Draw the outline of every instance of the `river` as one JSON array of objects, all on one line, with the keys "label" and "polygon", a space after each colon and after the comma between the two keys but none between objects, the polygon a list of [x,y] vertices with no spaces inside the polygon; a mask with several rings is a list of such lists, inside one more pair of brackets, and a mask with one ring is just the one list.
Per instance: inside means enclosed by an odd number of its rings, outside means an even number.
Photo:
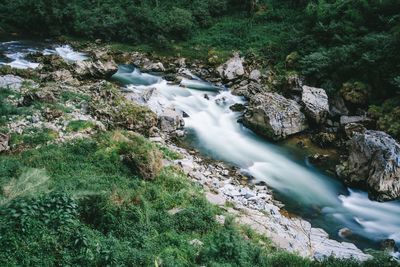
[{"label": "river", "polygon": [[[231,111],[229,107],[235,103],[242,103],[246,101],[240,97],[232,95],[228,89],[218,87],[197,78],[182,80],[181,86],[169,84],[158,76],[141,72],[137,69],[130,66],[120,66],[118,73],[114,75],[114,79],[124,84],[127,90],[144,90],[150,88],[157,88],[161,95],[159,100],[171,104],[188,115],[185,119],[185,126],[187,133],[186,141],[205,155],[215,159],[222,160],[236,166],[259,181],[263,181],[274,190],[278,199],[284,203],[287,210],[310,221],[314,227],[321,227],[330,234],[331,238],[355,243],[359,248],[378,248],[381,240],[389,238],[395,240],[400,247],[400,201],[394,201],[382,203],[369,200],[366,192],[346,187],[343,183],[327,175],[308,164],[306,158],[299,158],[293,150],[278,144],[271,143],[259,137],[237,121],[241,113]],[[13,41],[0,43],[0,64],[22,69],[38,67],[37,63],[28,61],[27,54],[34,52],[41,52],[45,54],[57,54],[69,62],[86,59],[86,55],[74,51],[68,46],[53,46],[46,44]],[[353,234],[349,239],[344,239],[338,235],[338,230],[345,227],[350,228]]]}]

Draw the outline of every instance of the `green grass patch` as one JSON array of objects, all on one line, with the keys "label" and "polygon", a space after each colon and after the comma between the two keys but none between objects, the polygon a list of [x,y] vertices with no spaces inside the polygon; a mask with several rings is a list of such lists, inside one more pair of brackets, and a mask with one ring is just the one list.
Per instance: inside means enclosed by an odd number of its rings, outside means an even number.
[{"label": "green grass patch", "polygon": [[80,132],[88,130],[94,128],[95,126],[94,122],[85,120],[75,120],[68,123],[67,128],[66,127],[67,132]]},{"label": "green grass patch", "polygon": [[11,146],[14,147],[22,146],[27,147],[34,147],[34,146],[46,144],[47,142],[52,141],[58,138],[58,133],[52,129],[46,128],[33,127],[29,127],[24,130],[22,134],[14,133],[11,134],[10,143]]}]

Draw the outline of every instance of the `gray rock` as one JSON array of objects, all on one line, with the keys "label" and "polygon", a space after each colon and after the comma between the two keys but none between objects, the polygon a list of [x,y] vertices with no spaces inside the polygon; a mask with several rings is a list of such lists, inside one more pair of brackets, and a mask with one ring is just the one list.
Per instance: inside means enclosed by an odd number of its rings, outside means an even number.
[{"label": "gray rock", "polygon": [[346,106],[344,100],[341,96],[337,94],[333,98],[329,99],[331,100],[330,110],[330,114],[333,116],[337,116],[348,115],[349,113],[349,111]]},{"label": "gray rock", "polygon": [[6,151],[9,150],[9,140],[10,136],[8,134],[4,134],[0,133],[0,152]]},{"label": "gray rock", "polygon": [[250,99],[249,107],[244,116],[243,121],[244,125],[248,127],[257,133],[265,137],[275,140],[283,139],[290,135],[301,132],[308,127],[305,115],[301,112],[301,108],[299,104],[292,100],[290,100],[276,93],[266,93],[262,94],[257,94]]},{"label": "gray rock", "polygon": [[340,117],[340,124],[343,126],[352,123],[359,123],[363,124],[368,123],[371,121],[367,116],[348,116],[344,115]]},{"label": "gray rock", "polygon": [[107,61],[103,62],[103,61],[98,60],[96,61],[77,61],[75,64],[75,68],[74,70],[75,74],[81,78],[92,78],[109,79],[114,74],[118,71],[118,67],[116,63],[112,60]]},{"label": "gray rock", "polygon": [[366,130],[366,129],[362,124],[356,123],[350,123],[345,125],[344,130],[347,137],[348,138],[350,139],[357,133],[363,134]]},{"label": "gray rock", "polygon": [[161,131],[166,132],[172,132],[177,130],[183,128],[184,124],[183,116],[181,112],[177,112],[177,111],[171,108],[172,109],[166,109],[162,114],[158,116],[159,118],[158,125]]},{"label": "gray rock", "polygon": [[155,63],[151,62],[147,62],[143,65],[143,69],[147,71],[150,71],[161,72],[165,71],[165,69],[164,65],[160,62]]},{"label": "gray rock", "polygon": [[400,145],[389,135],[380,131],[367,130],[363,133],[355,133],[349,143],[349,149],[350,153],[349,157],[345,163],[337,168],[338,175],[346,179],[347,182],[354,184],[360,184],[368,188],[371,197],[381,201],[397,199],[400,198]]},{"label": "gray rock", "polygon": [[18,90],[22,87],[22,83],[25,81],[21,77],[12,75],[3,75],[5,76],[0,76],[0,89],[2,88],[6,88],[17,91]]},{"label": "gray rock", "polygon": [[228,81],[231,81],[236,79],[244,75],[245,72],[243,64],[244,60],[238,53],[234,53],[234,56],[225,63],[217,68],[218,73],[219,73],[222,78]]},{"label": "gray rock", "polygon": [[302,97],[301,99],[305,107],[305,112],[308,117],[314,122],[318,124],[322,124],[326,122],[327,116],[329,112],[329,106],[328,97],[324,89],[320,88],[316,88],[307,86],[302,86]]},{"label": "gray rock", "polygon": [[55,81],[68,84],[71,85],[79,85],[79,81],[73,77],[70,71],[66,70],[57,70],[51,74],[51,78]]},{"label": "gray rock", "polygon": [[254,81],[259,82],[261,78],[262,75],[261,74],[260,70],[256,69],[254,70],[252,70],[249,75],[249,79],[250,79]]}]

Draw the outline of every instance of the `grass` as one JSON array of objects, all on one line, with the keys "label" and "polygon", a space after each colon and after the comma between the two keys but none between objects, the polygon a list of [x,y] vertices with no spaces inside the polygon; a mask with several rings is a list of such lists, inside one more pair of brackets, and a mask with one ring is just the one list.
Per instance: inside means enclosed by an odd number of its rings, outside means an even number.
[{"label": "grass", "polygon": [[[12,155],[0,155],[0,214],[0,266],[51,266],[58,265],[67,266],[158,266],[359,266],[351,261],[328,260],[324,263],[313,262],[279,250],[273,247],[268,239],[247,228],[239,228],[228,216],[225,225],[218,224],[214,217],[222,211],[205,201],[201,188],[178,170],[172,167],[165,168],[154,180],[148,181],[132,171],[121,159],[121,143],[130,142],[132,135],[124,132],[98,134],[94,139],[85,139],[63,144],[54,144]],[[153,149],[144,138],[135,138],[135,145]],[[380,265],[385,266],[396,266],[385,259]],[[372,261],[364,266],[373,266],[378,262]],[[179,212],[170,213],[173,208]]]},{"label": "grass", "polygon": [[80,132],[91,129],[95,126],[94,123],[95,122],[84,120],[76,120],[69,122],[66,129],[67,132]]}]

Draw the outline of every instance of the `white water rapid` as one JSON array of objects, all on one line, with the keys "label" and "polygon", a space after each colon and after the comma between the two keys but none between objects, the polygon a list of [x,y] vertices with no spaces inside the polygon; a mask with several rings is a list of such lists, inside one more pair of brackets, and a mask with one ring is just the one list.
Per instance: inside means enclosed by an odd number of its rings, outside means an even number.
[{"label": "white water rapid", "polygon": [[86,60],[88,57],[83,53],[77,52],[73,50],[70,46],[66,45],[61,46],[57,46],[53,48],[45,48],[43,44],[39,44],[32,42],[12,41],[0,43],[0,65],[4,65],[9,66],[13,68],[20,69],[34,69],[39,67],[39,63],[33,62],[27,58],[29,54],[36,53],[41,53],[44,55],[51,55],[49,54],[57,55],[63,58],[66,62],[71,63],[73,62]]}]

